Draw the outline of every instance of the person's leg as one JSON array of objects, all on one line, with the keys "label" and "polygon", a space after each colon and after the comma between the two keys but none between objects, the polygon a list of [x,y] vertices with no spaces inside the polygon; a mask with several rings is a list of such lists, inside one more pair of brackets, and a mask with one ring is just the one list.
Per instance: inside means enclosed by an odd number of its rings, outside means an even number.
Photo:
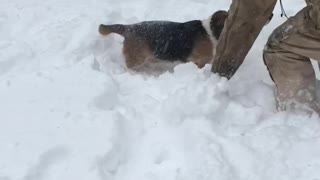
[{"label": "person's leg", "polygon": [[320,113],[320,109],[316,95],[316,80],[315,73],[309,58],[320,60],[320,31],[316,30],[309,19],[308,14],[308,9],[306,8],[302,10],[295,16],[290,19],[275,30],[270,37],[268,42],[265,48],[263,57],[270,74],[276,86],[276,94],[277,106],[279,110],[288,110],[297,108],[307,109],[305,110],[311,109],[319,113]]},{"label": "person's leg", "polygon": [[278,0],[233,0],[229,11],[229,15],[224,25],[224,28],[219,38],[216,50],[216,54],[213,62],[212,69],[213,72],[229,79],[232,77],[244,60],[246,56],[260,32],[263,27],[266,23],[272,16],[272,12],[277,1]]}]

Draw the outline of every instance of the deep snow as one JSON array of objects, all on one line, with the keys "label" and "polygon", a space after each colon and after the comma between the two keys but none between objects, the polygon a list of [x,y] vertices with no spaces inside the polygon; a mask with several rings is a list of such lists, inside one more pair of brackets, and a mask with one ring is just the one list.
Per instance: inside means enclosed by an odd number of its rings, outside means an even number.
[{"label": "deep snow", "polygon": [[[158,77],[147,73],[138,74],[127,69],[124,65],[121,49],[122,37],[115,35],[103,38],[98,35],[97,28],[100,23],[132,23],[145,20],[164,20],[181,21],[206,18],[218,9],[227,9],[231,1],[197,0],[187,0],[183,1],[167,0],[162,1],[154,0],[96,0],[92,1],[78,0],[27,0],[0,0],[0,7],[0,180],[90,180],[252,180],[320,180],[320,122],[318,118],[284,112],[276,113],[273,96],[273,85],[263,64],[261,54],[265,42],[271,31],[286,18],[280,18],[280,8],[276,7],[274,19],[263,31],[244,63],[234,78],[229,82],[211,73],[209,65],[200,70],[191,63],[178,65],[173,73],[166,72]],[[294,15],[304,4],[303,0],[285,0],[284,4],[288,15]]]}]

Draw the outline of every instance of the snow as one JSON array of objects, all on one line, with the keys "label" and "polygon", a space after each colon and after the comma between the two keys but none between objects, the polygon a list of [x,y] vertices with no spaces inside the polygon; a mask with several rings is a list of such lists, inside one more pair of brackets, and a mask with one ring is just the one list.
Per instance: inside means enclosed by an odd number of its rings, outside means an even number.
[{"label": "snow", "polygon": [[[173,73],[167,72],[162,74],[136,73],[125,68],[121,50],[122,38],[116,34],[102,39],[97,32],[99,23],[131,23],[147,20],[162,20],[183,21],[206,18],[218,9],[227,9],[231,1],[195,0],[176,1],[172,0],[159,1],[155,0],[96,0],[92,1],[78,0],[49,0],[45,1],[33,0],[24,1],[14,0],[1,0],[0,15],[0,180],[54,180],[58,179],[97,180],[196,180],[268,180],[272,179],[289,180],[320,180],[320,123],[318,117],[286,112],[276,112],[273,91],[273,85],[263,64],[261,53],[268,36],[276,26],[286,20],[280,17],[280,8],[276,7],[274,19],[263,31],[243,65],[231,81],[219,77],[210,72],[210,65],[200,70],[191,63],[176,66]],[[288,15],[294,15],[304,4],[303,0],[283,0]]]}]

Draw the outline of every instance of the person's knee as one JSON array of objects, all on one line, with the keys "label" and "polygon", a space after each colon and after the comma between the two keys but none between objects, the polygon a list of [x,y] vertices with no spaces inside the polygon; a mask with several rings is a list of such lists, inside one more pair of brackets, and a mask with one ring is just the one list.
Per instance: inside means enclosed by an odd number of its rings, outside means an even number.
[{"label": "person's knee", "polygon": [[273,82],[274,80],[272,73],[272,70],[274,66],[275,61],[274,63],[273,61],[275,60],[274,54],[272,52],[272,48],[267,44],[266,44],[264,49],[263,52],[263,59],[265,66],[266,66],[269,73],[270,77],[272,80]]},{"label": "person's knee", "polygon": [[264,62],[267,67],[271,66],[272,62],[273,61],[275,60],[276,50],[277,49],[276,46],[272,45],[273,44],[268,42],[270,41],[268,41],[265,46],[263,50],[263,58]]},{"label": "person's knee", "polygon": [[269,67],[275,59],[278,59],[274,56],[280,56],[281,50],[282,50],[281,45],[282,32],[281,32],[280,28],[275,30],[274,30],[270,36],[269,37],[265,46],[263,50],[263,57],[265,65]]}]

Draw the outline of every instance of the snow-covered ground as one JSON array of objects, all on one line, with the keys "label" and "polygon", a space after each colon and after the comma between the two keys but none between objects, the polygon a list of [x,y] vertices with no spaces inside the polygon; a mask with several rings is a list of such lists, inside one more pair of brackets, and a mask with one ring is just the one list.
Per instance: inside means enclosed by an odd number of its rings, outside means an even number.
[{"label": "snow-covered ground", "polygon": [[[195,19],[204,19],[218,9],[227,9],[231,1],[219,0],[186,0],[182,1],[170,0],[90,0],[0,0],[0,13],[0,180],[207,180],[320,180],[320,123],[319,118],[274,111],[273,85],[263,64],[261,54],[263,47],[270,32],[285,19],[280,17],[280,8],[276,7],[274,19],[263,31],[244,64],[233,79],[229,82],[211,73],[209,65],[200,70],[190,63],[176,66],[174,73],[165,73],[159,76],[134,73],[126,68],[121,53],[122,37],[115,35],[103,38],[98,35],[97,28],[100,23],[132,23],[145,20],[161,20],[184,21]],[[304,4],[304,0],[285,0],[284,4],[288,15],[294,15]]]}]

